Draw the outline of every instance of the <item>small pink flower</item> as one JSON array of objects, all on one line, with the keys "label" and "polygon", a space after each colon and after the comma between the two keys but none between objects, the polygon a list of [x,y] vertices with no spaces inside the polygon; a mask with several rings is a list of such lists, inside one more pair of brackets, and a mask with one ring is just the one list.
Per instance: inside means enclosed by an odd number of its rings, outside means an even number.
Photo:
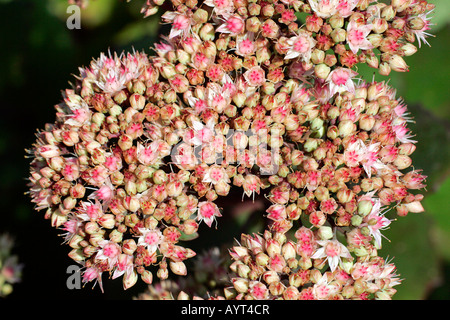
[{"label": "small pink flower", "polygon": [[161,18],[165,20],[166,22],[171,23],[172,27],[168,38],[171,39],[177,37],[177,36],[182,35],[183,37],[188,35],[190,31],[190,28],[192,24],[192,20],[191,19],[187,14],[184,14],[177,12],[168,11],[163,14]]},{"label": "small pink flower", "polygon": [[157,52],[158,56],[163,57],[169,52],[174,50],[174,46],[171,41],[170,39],[165,36],[162,35],[161,38],[166,41],[165,42],[161,41],[160,43],[155,43],[155,51]]},{"label": "small pink flower", "polygon": [[253,200],[256,192],[258,195],[260,192],[261,182],[259,178],[255,175],[251,174],[247,174],[245,177],[244,181],[242,186],[244,190],[244,195],[245,193],[248,197],[253,196]]},{"label": "small pink flower", "polygon": [[220,217],[222,216],[219,209],[215,203],[207,201],[203,201],[205,202],[200,202],[198,205],[198,209],[197,220],[202,221],[204,221],[210,228],[215,218],[216,217]]},{"label": "small pink flower", "polygon": [[258,281],[251,281],[249,285],[249,291],[248,291],[251,296],[258,300],[263,300],[268,298],[269,296],[269,291],[265,284],[262,283]]},{"label": "small pink flower", "polygon": [[90,282],[95,280],[94,287],[97,283],[98,281],[101,290],[103,293],[102,276],[102,271],[101,271],[95,266],[94,266],[86,269],[83,273],[82,279],[83,283],[85,283]]},{"label": "small pink flower", "polygon": [[208,6],[214,8],[215,13],[217,13],[217,15],[224,15],[232,13],[234,10],[234,6],[233,1],[229,0],[205,0],[203,3]]},{"label": "small pink flower", "polygon": [[61,230],[66,231],[66,232],[62,234],[65,243],[70,241],[77,232],[82,224],[80,220],[76,218],[73,214],[69,214],[69,218],[63,225],[61,229]]},{"label": "small pink flower", "polygon": [[76,109],[72,110],[73,114],[69,116],[69,119],[65,121],[65,124],[69,124],[68,125],[80,127],[89,120],[92,114],[87,105],[83,105],[83,106]]},{"label": "small pink flower", "polygon": [[427,177],[426,176],[419,173],[420,171],[413,170],[407,173],[403,176],[402,175],[401,179],[405,184],[405,186],[409,189],[413,189],[413,190],[425,188],[423,187],[427,186],[423,183]]},{"label": "small pink flower", "polygon": [[102,207],[97,199],[96,201],[95,199],[95,203],[87,202],[82,202],[79,211],[78,217],[85,221],[95,221],[101,217],[104,213]]},{"label": "small pink flower", "polygon": [[337,240],[317,240],[317,243],[322,246],[315,251],[311,258],[314,259],[327,258],[330,268],[332,272],[336,269],[338,265],[341,260],[341,258],[352,259],[352,257],[349,251],[346,246],[345,246]]},{"label": "small pink flower", "polygon": [[391,222],[392,221],[388,219],[383,215],[387,212],[382,210],[381,203],[380,199],[372,199],[373,205],[371,212],[364,218],[362,226],[367,226],[372,236],[373,237],[378,248],[381,248],[381,241],[382,236],[381,231],[387,229]]},{"label": "small pink flower", "polygon": [[278,24],[273,20],[271,19],[266,19],[261,26],[261,33],[263,37],[272,38],[276,38],[278,37],[280,32],[280,28]]},{"label": "small pink flower", "polygon": [[321,17],[322,18],[328,18],[335,14],[337,10],[338,0],[308,0],[309,3],[311,8],[317,16]]},{"label": "small pink flower", "polygon": [[244,30],[245,24],[244,19],[240,16],[236,14],[234,15],[224,15],[225,21],[225,23],[220,26],[216,29],[216,32],[225,33],[229,33],[235,35],[242,33]]},{"label": "small pink flower", "polygon": [[205,53],[200,50],[198,50],[193,54],[191,58],[193,66],[198,70],[206,71],[210,65],[214,62],[212,58],[205,55]]},{"label": "small pink flower", "polygon": [[116,279],[116,278],[121,276],[121,275],[125,274],[125,277],[129,277],[133,272],[134,271],[133,256],[125,254],[120,254],[117,259],[116,268],[112,276],[112,279]]},{"label": "small pink flower", "polygon": [[276,221],[286,219],[287,216],[286,211],[286,207],[283,205],[279,204],[275,204],[271,206],[265,211],[268,213],[268,218]]},{"label": "small pink flower", "polygon": [[159,145],[158,141],[154,141],[147,146],[145,146],[139,143],[137,145],[137,158],[139,162],[145,165],[150,165],[154,163],[157,159],[159,155],[158,149]]},{"label": "small pink flower", "polygon": [[115,189],[111,182],[109,178],[108,178],[103,186],[88,196],[88,199],[97,199],[102,201],[105,210],[105,206],[109,204],[109,202],[113,199],[114,195],[114,189]]},{"label": "small pink flower", "polygon": [[229,182],[230,180],[226,172],[225,168],[222,167],[217,165],[212,165],[206,172],[202,181],[205,182],[211,182],[212,184],[216,184],[220,181],[222,181]]},{"label": "small pink flower", "polygon": [[383,170],[388,170],[388,166],[382,162],[379,158],[379,153],[380,143],[373,143],[364,148],[363,167],[368,177],[371,177],[373,167],[378,172],[379,172]]},{"label": "small pink flower", "polygon": [[235,94],[237,90],[236,85],[232,78],[227,74],[224,74],[223,79],[222,77],[221,84],[223,89],[223,93],[230,97],[231,97]]},{"label": "small pink flower", "polygon": [[246,81],[250,86],[254,87],[258,87],[264,84],[266,80],[264,71],[261,67],[257,66],[254,66],[245,72],[243,75]]},{"label": "small pink flower", "polygon": [[319,276],[316,282],[312,288],[312,292],[314,296],[314,298],[319,300],[326,299],[331,296],[335,294],[339,289],[338,285],[336,284],[331,284],[331,280],[328,279],[327,273],[324,274]]},{"label": "small pink flower", "polygon": [[355,86],[352,78],[358,74],[356,72],[347,68],[339,67],[331,71],[326,80],[329,85],[330,94],[332,97],[335,93],[339,93],[347,91],[352,93],[355,92]]},{"label": "small pink flower", "polygon": [[341,16],[345,18],[350,16],[353,12],[353,11],[358,4],[359,0],[338,0],[338,3],[336,7],[337,13]]},{"label": "small pink flower", "polygon": [[254,41],[254,34],[250,32],[248,32],[243,36],[238,36],[236,42],[236,53],[239,55],[244,56],[248,56],[252,54],[256,49],[256,47]]},{"label": "small pink flower", "polygon": [[122,161],[121,157],[114,155],[108,155],[105,160],[104,165],[109,171],[113,172],[122,168]]},{"label": "small pink flower", "polygon": [[105,240],[99,242],[100,249],[97,253],[95,259],[102,260],[107,260],[109,268],[113,268],[117,262],[118,258],[118,257],[121,253],[121,247],[116,243],[111,241]]},{"label": "small pink flower", "polygon": [[367,38],[368,34],[372,31],[372,24],[366,25],[362,25],[358,24],[355,20],[351,20],[347,27],[347,42],[352,52],[356,55],[359,50],[367,50],[375,48]]},{"label": "small pink flower", "polygon": [[402,143],[415,143],[418,141],[410,139],[415,135],[413,135],[411,134],[409,129],[407,128],[405,124],[400,124],[402,125],[394,125],[392,128],[393,131],[397,140]]},{"label": "small pink flower", "polygon": [[295,58],[300,57],[302,61],[309,62],[311,55],[312,49],[315,45],[317,41],[312,38],[306,31],[300,30],[299,35],[291,38],[286,41],[289,46],[289,48],[286,55],[284,59],[291,59]]},{"label": "small pink flower", "polygon": [[213,120],[210,120],[206,125],[198,121],[193,121],[192,124],[194,133],[193,137],[191,141],[194,145],[199,146],[206,144],[212,141],[213,140],[215,135],[214,122]]},{"label": "small pink flower", "polygon": [[358,139],[353,142],[349,143],[349,145],[345,148],[344,153],[344,158],[345,164],[349,167],[354,167],[359,165],[363,158],[364,144],[360,139]]},{"label": "small pink flower", "polygon": [[141,235],[138,239],[138,243],[136,244],[146,247],[149,253],[155,253],[159,246],[163,241],[164,238],[161,231],[157,228],[153,229],[143,228],[139,228],[139,233],[140,231]]}]

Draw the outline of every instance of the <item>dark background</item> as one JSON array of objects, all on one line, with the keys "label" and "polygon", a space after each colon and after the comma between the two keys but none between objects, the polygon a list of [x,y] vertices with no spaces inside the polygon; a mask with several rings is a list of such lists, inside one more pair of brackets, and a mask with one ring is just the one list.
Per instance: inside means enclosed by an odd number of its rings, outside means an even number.
[{"label": "dark background", "polygon": [[[9,299],[131,299],[146,288],[141,281],[133,288],[123,292],[121,280],[109,281],[104,277],[105,294],[90,284],[79,290],[67,290],[67,267],[75,263],[67,256],[69,250],[49,221],[43,219],[43,212],[35,212],[29,198],[25,193],[30,159],[25,158],[25,149],[30,147],[35,140],[36,129],[54,121],[54,105],[61,101],[61,90],[69,87],[69,83],[78,72],[78,66],[86,66],[102,52],[129,50],[133,48],[151,53],[150,48],[162,30],[157,16],[143,19],[139,12],[142,1],[95,0],[81,12],[82,20],[81,30],[69,30],[66,26],[67,0],[0,0],[0,107],[1,112],[0,121],[0,233],[7,232],[15,238],[14,252],[24,266],[21,283],[15,285]],[[390,79],[390,84],[398,89],[398,95],[404,98],[416,120],[412,127],[419,142],[413,160],[415,168],[422,168],[429,178],[424,203],[425,213],[409,215],[394,222],[385,234],[391,241],[386,241],[379,255],[392,258],[404,280],[394,298],[398,300],[411,299],[450,299],[450,211],[449,207],[450,189],[450,107],[448,74],[450,74],[448,59],[450,29],[449,24],[450,0],[430,0],[437,5],[432,33],[437,37],[428,39],[432,47],[424,46],[413,56],[406,59],[411,68],[408,74],[392,74],[388,77],[375,76],[378,81]],[[239,237],[239,229],[233,227],[237,222],[231,218],[221,219],[223,229],[214,234],[218,243],[223,238]],[[363,67],[358,70],[366,79],[372,79],[373,71]],[[194,241],[191,247],[202,247],[204,243]]]}]

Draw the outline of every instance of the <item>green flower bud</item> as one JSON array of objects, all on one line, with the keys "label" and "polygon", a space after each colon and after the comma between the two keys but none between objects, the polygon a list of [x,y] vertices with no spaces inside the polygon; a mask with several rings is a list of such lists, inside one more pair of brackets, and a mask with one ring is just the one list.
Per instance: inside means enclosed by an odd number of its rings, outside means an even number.
[{"label": "green flower bud", "polygon": [[317,232],[318,232],[318,236],[319,236],[321,240],[328,240],[332,238],[333,238],[333,231],[331,227],[327,226],[321,226]]},{"label": "green flower bud", "polygon": [[373,205],[371,201],[369,200],[362,200],[361,202],[360,200],[357,206],[358,214],[359,214],[364,217],[368,215],[372,211]]}]

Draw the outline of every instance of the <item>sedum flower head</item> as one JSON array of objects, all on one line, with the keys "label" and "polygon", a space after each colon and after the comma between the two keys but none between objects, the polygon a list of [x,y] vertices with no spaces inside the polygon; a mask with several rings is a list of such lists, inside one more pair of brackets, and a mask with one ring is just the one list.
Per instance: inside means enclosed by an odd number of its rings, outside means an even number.
[{"label": "sedum flower head", "polygon": [[[241,188],[243,195],[253,199],[263,193],[271,204],[267,209],[268,229],[261,235],[243,236],[240,245],[230,249],[233,276],[224,292],[224,298],[284,299],[373,298],[391,297],[398,282],[391,265],[376,255],[382,244],[382,232],[392,222],[384,216],[386,208],[395,207],[399,215],[423,211],[422,196],[414,191],[424,187],[425,176],[413,169],[411,155],[415,149],[407,107],[387,83],[359,80],[354,67],[363,62],[385,75],[393,71],[408,71],[404,57],[414,53],[414,40],[425,42],[432,6],[425,1],[394,1],[389,5],[376,1],[328,0],[253,2],[214,0],[200,3],[189,1],[172,1],[173,9],[165,12],[160,18],[171,27],[169,35],[156,44],[154,57],[141,52],[102,54],[87,67],[81,68],[75,84],[63,92],[63,101],[56,106],[56,121],[38,132],[36,142],[29,151],[32,157],[29,179],[30,196],[38,211],[43,209],[52,226],[62,230],[72,259],[84,265],[84,282],[101,281],[103,273],[123,278],[124,289],[133,286],[139,277],[148,284],[153,282],[153,273],[164,282],[172,274],[185,276],[187,272],[185,261],[197,255],[183,241],[196,235],[200,225],[220,227],[222,212],[214,200],[228,195],[231,188]],[[161,2],[147,1],[142,10],[145,16],[155,14]],[[371,271],[365,277],[353,272],[353,267],[361,265]],[[167,296],[165,288],[154,287],[150,296]],[[304,23],[296,17],[301,13],[307,13]],[[293,230],[295,239],[287,238]]]}]

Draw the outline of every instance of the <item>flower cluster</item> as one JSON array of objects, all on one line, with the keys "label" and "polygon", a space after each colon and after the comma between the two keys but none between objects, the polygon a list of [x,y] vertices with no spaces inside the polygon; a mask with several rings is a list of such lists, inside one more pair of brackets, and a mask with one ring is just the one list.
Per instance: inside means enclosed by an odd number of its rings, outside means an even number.
[{"label": "flower cluster", "polygon": [[0,237],[0,297],[5,297],[9,295],[13,290],[13,285],[21,281],[22,275],[23,264],[18,262],[19,258],[11,252],[14,244],[13,239],[7,234],[2,234]]},{"label": "flower cluster", "polygon": [[[254,198],[264,191],[271,204],[266,210],[269,229],[261,236],[244,236],[240,247],[232,250],[235,295],[228,291],[225,298],[323,298],[390,297],[398,280],[392,273],[393,266],[377,256],[383,237],[381,233],[392,222],[383,215],[391,207],[395,207],[399,215],[422,211],[422,196],[414,191],[424,187],[425,176],[413,168],[410,156],[415,150],[413,136],[407,126],[410,120],[406,105],[385,82],[354,80],[359,74],[352,68],[359,63],[366,63],[384,75],[409,69],[402,57],[416,53],[415,40],[426,43],[431,5],[424,0],[392,0],[390,5],[369,0],[283,0],[277,1],[209,0],[203,2],[171,0],[175,11],[166,11],[160,18],[171,26],[170,33],[154,46],[155,57],[140,52],[102,55],[88,67],[82,68],[74,86],[63,93],[64,101],[56,106],[56,121],[37,133],[37,141],[29,152],[33,157],[30,172],[30,195],[38,210],[44,209],[53,226],[65,231],[65,241],[72,249],[68,256],[84,265],[83,281],[102,281],[102,273],[109,273],[113,279],[123,275],[124,288],[133,287],[139,276],[150,285],[153,279],[152,267],[157,267],[156,276],[163,281],[169,277],[169,269],[176,275],[187,275],[185,260],[194,256],[196,252],[184,246],[184,240],[195,236],[201,223],[211,227],[223,215],[215,200],[228,195],[232,187],[242,188],[243,196]],[[145,15],[154,14],[160,4],[149,0],[143,8]],[[297,222],[296,242],[286,237]],[[325,265],[330,271],[320,273]]]},{"label": "flower cluster", "polygon": [[218,247],[214,247],[205,251],[193,258],[194,264],[187,276],[175,280],[169,279],[165,280],[149,285],[145,291],[137,295],[134,299],[141,300],[171,300],[178,299],[182,300],[191,298],[196,299],[204,299],[201,297],[216,297],[221,300],[225,288],[229,287],[229,267],[230,263],[225,250],[222,250]]},{"label": "flower cluster", "polygon": [[[395,272],[395,266],[377,255],[375,247],[369,245],[370,239],[356,230],[347,234],[346,241],[352,244],[348,247],[337,240],[330,227],[322,227],[314,231],[303,226],[296,230],[294,234],[295,240],[289,240],[285,234],[266,230],[263,235],[242,235],[239,245],[233,247],[229,252],[234,261],[230,267],[234,275],[222,292],[203,296],[188,294],[185,290],[191,288],[167,281],[157,286],[153,285],[143,294],[137,298],[142,300],[187,299],[234,300],[317,300],[331,299],[335,300],[350,299],[390,299],[396,291],[393,287],[399,284],[400,280]],[[330,268],[324,272],[319,271],[328,264]],[[352,257],[351,253],[355,253],[356,259]]]}]

